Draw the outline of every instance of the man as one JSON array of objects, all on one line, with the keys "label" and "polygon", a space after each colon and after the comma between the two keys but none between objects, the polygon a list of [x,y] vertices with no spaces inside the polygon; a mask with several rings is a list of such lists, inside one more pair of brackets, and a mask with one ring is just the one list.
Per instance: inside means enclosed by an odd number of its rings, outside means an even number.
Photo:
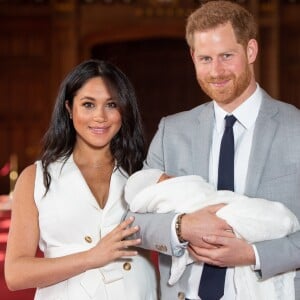
[{"label": "man", "polygon": [[[255,81],[254,65],[258,51],[258,46],[256,38],[256,25],[251,14],[236,3],[225,1],[209,1],[189,16],[186,28],[186,37],[195,67],[197,79],[202,89],[213,100],[189,111],[176,114],[162,119],[157,132],[150,146],[145,167],[157,168],[175,176],[195,174],[202,176],[217,188],[220,177],[219,157],[221,150],[221,142],[225,125],[224,117],[232,114],[235,118],[232,127],[234,139],[234,181],[232,191],[252,197],[258,197],[281,202],[290,209],[300,220],[300,113],[297,108],[271,98]],[[235,299],[236,295],[233,278],[234,266],[251,266],[258,277],[264,280],[281,273],[298,269],[295,279],[295,298],[300,299],[300,231],[279,239],[260,242],[252,245],[241,239],[235,237],[226,223],[214,215],[222,206],[216,204],[186,215],[166,214],[134,214],[140,229],[143,247],[160,251],[159,268],[160,266],[162,300],[187,299],[204,299],[201,293],[201,280],[214,291],[214,279],[204,280],[199,263],[205,263],[207,267],[214,266],[225,267],[222,296],[213,296],[209,299]],[[178,283],[173,286],[167,284],[171,263],[171,255],[180,256],[183,252],[184,247],[188,247],[190,253],[198,262],[189,265]]]}]

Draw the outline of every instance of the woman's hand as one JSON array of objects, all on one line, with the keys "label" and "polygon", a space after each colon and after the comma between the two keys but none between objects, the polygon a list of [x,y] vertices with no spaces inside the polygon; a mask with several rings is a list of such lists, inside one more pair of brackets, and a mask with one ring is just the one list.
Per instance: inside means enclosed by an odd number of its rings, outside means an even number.
[{"label": "woman's hand", "polygon": [[89,265],[88,269],[98,267],[102,267],[115,260],[124,257],[134,256],[138,254],[138,252],[129,248],[130,247],[138,245],[141,241],[141,239],[126,240],[126,238],[135,233],[139,230],[139,226],[131,227],[128,226],[134,221],[134,217],[130,217],[121,223],[114,229],[100,240],[97,245],[88,251],[88,257]]}]

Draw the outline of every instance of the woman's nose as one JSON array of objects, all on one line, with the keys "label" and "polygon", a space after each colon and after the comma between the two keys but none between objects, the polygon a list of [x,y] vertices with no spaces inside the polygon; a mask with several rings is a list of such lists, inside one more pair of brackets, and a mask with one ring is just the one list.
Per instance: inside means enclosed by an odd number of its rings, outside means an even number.
[{"label": "woman's nose", "polygon": [[106,116],[105,109],[101,108],[97,109],[96,109],[93,117],[95,121],[100,122],[105,122],[107,118]]}]

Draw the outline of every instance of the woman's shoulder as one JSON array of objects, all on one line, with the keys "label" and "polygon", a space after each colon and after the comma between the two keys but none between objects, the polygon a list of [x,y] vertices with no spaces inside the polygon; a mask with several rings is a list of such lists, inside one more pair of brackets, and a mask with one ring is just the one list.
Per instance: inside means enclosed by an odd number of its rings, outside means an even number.
[{"label": "woman's shoulder", "polygon": [[23,170],[20,174],[18,178],[18,181],[34,181],[36,174],[36,164],[31,164],[23,169]]},{"label": "woman's shoulder", "polygon": [[18,195],[23,197],[25,195],[31,195],[35,184],[36,172],[36,168],[35,164],[30,164],[32,165],[27,166],[20,174],[17,180],[16,184],[14,188],[14,197],[15,199]]}]

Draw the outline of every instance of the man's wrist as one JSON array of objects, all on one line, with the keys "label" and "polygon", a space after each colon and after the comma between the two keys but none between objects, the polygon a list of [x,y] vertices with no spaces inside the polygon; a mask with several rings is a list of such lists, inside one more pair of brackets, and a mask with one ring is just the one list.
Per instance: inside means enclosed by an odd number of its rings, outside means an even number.
[{"label": "man's wrist", "polygon": [[182,218],[187,214],[183,213],[181,214],[179,214],[176,219],[175,224],[175,229],[177,237],[180,243],[186,243],[187,241],[183,238],[182,233]]}]

